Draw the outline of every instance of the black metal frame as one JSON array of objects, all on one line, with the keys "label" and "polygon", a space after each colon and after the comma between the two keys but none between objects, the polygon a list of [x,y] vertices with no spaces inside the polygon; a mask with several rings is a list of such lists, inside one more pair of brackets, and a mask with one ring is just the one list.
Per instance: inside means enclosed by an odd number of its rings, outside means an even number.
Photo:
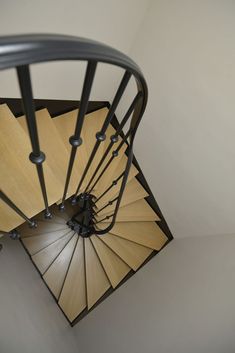
[{"label": "black metal frame", "polygon": [[[32,146],[32,152],[29,157],[32,163],[36,164],[40,184],[45,207],[45,217],[50,219],[51,215],[49,209],[42,164],[45,159],[45,155],[40,149],[39,139],[38,137],[34,103],[31,85],[30,70],[30,64],[61,60],[78,60],[87,62],[87,67],[81,99],[80,108],[77,119],[74,135],[70,137],[71,151],[62,201],[60,208],[64,210],[64,202],[69,184],[70,178],[77,149],[82,143],[80,135],[83,123],[84,117],[87,111],[88,102],[97,65],[100,62],[114,65],[123,68],[125,72],[121,81],[102,128],[96,135],[96,142],[90,156],[86,167],[79,183],[73,199],[74,205],[77,201],[77,196],[98,149],[100,145],[105,139],[105,133],[114,116],[117,107],[123,95],[131,77],[135,77],[137,92],[133,102],[123,119],[119,133],[121,133],[122,128],[132,114],[128,138],[129,138],[128,155],[127,162],[113,215],[112,215],[110,224],[105,229],[101,230],[94,228],[96,234],[101,235],[110,231],[115,223],[116,217],[127,180],[133,157],[133,145],[135,135],[147,103],[147,97],[148,93],[146,83],[142,73],[138,66],[127,56],[120,52],[106,45],[87,39],[69,36],[57,35],[43,35],[25,35],[0,37],[0,70],[12,68],[16,68],[24,106],[28,129]],[[118,139],[118,135],[111,137],[111,143],[115,143]],[[93,176],[88,185],[89,188],[93,180]],[[99,164],[103,163],[104,159]]]}]

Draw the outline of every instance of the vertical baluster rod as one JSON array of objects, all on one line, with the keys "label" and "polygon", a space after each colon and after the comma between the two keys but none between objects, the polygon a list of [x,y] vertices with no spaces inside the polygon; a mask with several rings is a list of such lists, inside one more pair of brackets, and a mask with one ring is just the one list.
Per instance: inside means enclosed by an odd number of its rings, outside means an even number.
[{"label": "vertical baluster rod", "polygon": [[62,210],[65,208],[64,203],[66,197],[71,176],[77,149],[82,143],[81,134],[83,124],[88,105],[89,98],[94,78],[97,65],[97,62],[93,61],[89,61],[87,65],[83,88],[81,97],[81,101],[78,113],[76,125],[74,135],[70,137],[69,141],[71,145],[71,151],[70,158],[67,171],[66,179],[62,201],[60,208]]},{"label": "vertical baluster rod", "polygon": [[118,197],[119,196],[116,197],[112,200],[108,202],[100,209],[96,212],[93,214],[96,215],[109,206],[111,206],[116,200],[117,202]]},{"label": "vertical baluster rod", "polygon": [[102,219],[98,221],[95,221],[93,224],[95,225],[102,222],[102,221],[107,220],[115,215],[112,215],[114,214],[107,216]]},{"label": "vertical baluster rod", "polygon": [[114,158],[118,156],[119,152],[119,151],[123,145],[127,140],[132,130],[133,129],[128,130],[128,131],[116,150],[112,152],[112,155],[109,160],[104,167],[98,178],[96,180],[89,191],[90,194],[94,189],[97,184],[114,159]]},{"label": "vertical baluster rod", "polygon": [[79,192],[83,182],[91,165],[101,142],[105,140],[106,136],[105,135],[106,129],[107,131],[108,126],[111,122],[114,115],[116,109],[124,92],[129,81],[131,76],[130,72],[126,71],[123,77],[116,93],[112,104],[110,108],[104,123],[102,127],[101,131],[97,132],[96,137],[96,142],[90,156],[85,169],[82,176],[76,191],[73,201],[76,203],[76,196],[77,196]]},{"label": "vertical baluster rod", "polygon": [[138,101],[142,95],[142,93],[140,92],[138,92],[134,99],[132,103],[121,122],[115,134],[110,137],[110,141],[111,140],[105,152],[95,170],[84,192],[87,192],[90,186],[98,172],[100,168],[105,160],[113,145],[117,142],[118,142],[118,137],[122,130],[132,113]]},{"label": "vertical baluster rod", "polygon": [[45,210],[45,218],[51,218],[51,214],[49,208],[43,168],[43,163],[45,160],[45,155],[41,150],[40,152],[40,147],[37,127],[33,97],[32,87],[31,82],[29,66],[25,65],[26,66],[21,66],[17,67],[17,72],[19,84],[23,101],[24,110],[26,118],[27,126],[29,134],[32,147],[32,151],[29,156],[30,161],[36,165],[39,181],[44,202]]},{"label": "vertical baluster rod", "polygon": [[109,190],[110,190],[115,186],[116,186],[119,180],[124,176],[124,172],[116,179],[115,179],[109,187],[95,200],[94,204],[98,202],[101,198],[107,194]]}]

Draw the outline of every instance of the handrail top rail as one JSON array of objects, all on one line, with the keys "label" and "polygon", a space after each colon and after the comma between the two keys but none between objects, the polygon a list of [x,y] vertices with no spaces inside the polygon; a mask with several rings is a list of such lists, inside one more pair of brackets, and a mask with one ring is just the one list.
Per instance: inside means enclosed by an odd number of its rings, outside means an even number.
[{"label": "handrail top rail", "polygon": [[128,70],[134,74],[143,78],[143,74],[138,66],[131,58],[119,51],[103,43],[85,38],[67,35],[51,34],[23,34],[21,35],[14,35],[0,36],[0,70],[12,68],[18,66],[49,61],[62,60],[94,60],[100,62],[112,64],[122,67]]},{"label": "handrail top rail", "polygon": [[0,71],[21,66],[47,62],[76,60],[83,61],[93,61],[105,63],[120,67],[129,72],[133,75],[137,83],[138,91],[141,91],[143,95],[143,101],[140,116],[143,115],[147,102],[148,96],[148,89],[146,81],[139,66],[128,56],[120,51],[100,42],[85,38],[70,35],[50,34],[44,34],[37,33],[33,34],[24,34],[0,36]]}]

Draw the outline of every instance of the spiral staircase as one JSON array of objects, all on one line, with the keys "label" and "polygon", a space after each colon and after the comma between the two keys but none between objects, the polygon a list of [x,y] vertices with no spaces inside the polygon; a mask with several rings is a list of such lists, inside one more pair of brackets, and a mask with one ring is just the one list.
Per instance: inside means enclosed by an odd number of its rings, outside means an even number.
[{"label": "spiral staircase", "polygon": [[[19,237],[37,270],[69,322],[72,326],[123,283],[173,238],[133,155],[133,141],[147,102],[147,86],[140,70],[133,61],[118,51],[93,41],[66,36],[32,35],[31,36],[0,37],[0,70],[16,68],[21,94],[24,114],[16,114],[8,99],[0,99],[0,151],[1,155],[0,194],[0,229],[3,234],[8,234],[13,238]],[[47,100],[40,109],[33,96],[30,73],[30,64],[55,60],[86,60],[87,66],[80,100],[75,109],[70,106],[65,113],[61,112],[50,114]],[[125,72],[112,102],[92,110],[89,99],[98,62],[107,63],[121,67]],[[115,112],[131,77],[135,78],[137,91],[129,108],[120,121],[116,119]]]}]

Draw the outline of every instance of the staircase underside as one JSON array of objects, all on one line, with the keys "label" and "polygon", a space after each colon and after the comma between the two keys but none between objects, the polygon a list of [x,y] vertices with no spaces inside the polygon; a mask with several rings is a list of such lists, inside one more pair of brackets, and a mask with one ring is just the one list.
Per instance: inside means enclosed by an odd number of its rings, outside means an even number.
[{"label": "staircase underside", "polygon": [[[80,210],[79,205],[71,206],[70,198],[75,190],[94,143],[93,139],[102,123],[109,104],[105,102],[90,102],[83,130],[83,140],[88,142],[81,147],[79,163],[75,166],[67,196],[65,212],[58,211],[65,179],[65,172],[60,168],[67,165],[70,148],[68,138],[73,132],[79,101],[35,100],[39,133],[45,137],[41,139],[42,150],[48,153],[45,165],[45,176],[49,192],[48,196],[53,216],[52,220],[45,220],[42,212],[44,207],[38,191],[35,187],[36,181],[35,170],[26,160],[22,153],[18,154],[16,162],[10,148],[7,152],[13,157],[3,159],[10,174],[2,173],[1,182],[2,188],[13,198],[18,195],[16,203],[20,204],[24,198],[22,207],[27,216],[37,220],[39,226],[35,229],[29,229],[27,224],[23,223],[22,219],[0,201],[0,229],[8,231],[17,226],[21,236],[21,242],[42,278],[69,322],[72,326],[77,322],[128,279],[140,268],[163,248],[172,238],[170,231],[135,158],[133,162],[115,225],[109,233],[99,236],[94,234],[88,237],[78,234],[71,226],[71,219]],[[0,102],[0,132],[2,139],[1,151],[6,151],[7,143],[4,144],[4,136],[10,134],[12,141],[18,150],[23,147],[25,154],[29,154],[30,144],[28,140],[26,126],[19,99],[8,99],[2,98]],[[108,202],[116,197],[120,186],[119,181],[101,200],[96,203],[96,207],[101,210],[95,217],[99,229],[105,229],[109,221],[107,217],[113,213],[114,203],[106,206]],[[104,192],[108,185],[123,171],[127,158],[123,147],[123,152],[96,186],[93,193],[97,197]],[[22,178],[22,185],[25,177],[28,181],[27,198],[23,189],[19,192],[19,185],[15,183],[14,174],[15,163],[22,164],[21,173],[17,174],[17,180]],[[83,190],[99,161],[98,156],[82,186]],[[109,128],[108,135],[113,134],[118,126],[118,121],[114,118],[113,127]],[[11,183],[6,182],[13,172]],[[7,125],[10,119],[11,126]]]}]

